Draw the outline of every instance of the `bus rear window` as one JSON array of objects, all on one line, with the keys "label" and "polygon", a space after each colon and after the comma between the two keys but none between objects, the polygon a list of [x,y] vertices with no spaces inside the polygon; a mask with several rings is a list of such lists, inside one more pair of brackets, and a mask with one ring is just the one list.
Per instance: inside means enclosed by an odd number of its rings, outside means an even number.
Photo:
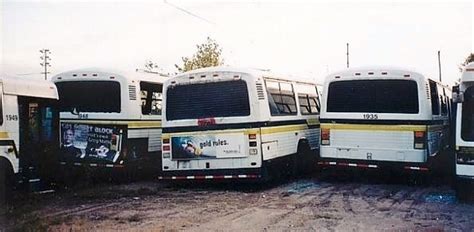
[{"label": "bus rear window", "polygon": [[214,117],[225,117],[246,116],[250,115],[250,106],[247,86],[245,81],[241,80],[233,80],[231,81],[224,81],[220,82],[178,85],[168,87],[166,101],[166,114],[167,120],[194,119]]},{"label": "bus rear window", "polygon": [[60,82],[56,83],[60,99],[59,103],[61,112],[70,112],[74,111],[83,112],[111,113],[114,112],[119,113],[121,110],[120,85],[118,82],[112,81],[77,81],[73,82]]},{"label": "bus rear window", "polygon": [[330,83],[328,89],[327,112],[360,112],[364,113],[368,112],[377,113],[391,113],[414,114],[418,113],[419,109],[417,82],[408,80],[351,80],[349,81],[339,81]]},{"label": "bus rear window", "polygon": [[464,102],[462,103],[461,134],[462,139],[466,141],[474,141],[474,86],[470,86],[464,93]]}]

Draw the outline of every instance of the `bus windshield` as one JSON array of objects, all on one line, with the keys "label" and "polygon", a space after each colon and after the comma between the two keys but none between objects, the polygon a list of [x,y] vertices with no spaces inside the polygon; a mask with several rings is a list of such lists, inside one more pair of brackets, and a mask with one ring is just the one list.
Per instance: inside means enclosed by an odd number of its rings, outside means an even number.
[{"label": "bus windshield", "polygon": [[409,80],[388,80],[361,80],[339,81],[330,83],[328,89],[327,112],[351,112],[392,113],[415,114],[419,111],[418,95],[417,82]]},{"label": "bus windshield", "polygon": [[166,116],[167,120],[194,119],[216,117],[225,117],[246,116],[250,115],[250,106],[247,86],[245,81],[241,80],[234,80],[230,81],[226,81],[207,83],[190,84],[169,86],[167,90],[166,103]]},{"label": "bus windshield", "polygon": [[468,141],[474,141],[474,86],[468,87],[464,94],[464,102],[462,103],[461,136],[463,140]]},{"label": "bus windshield", "polygon": [[110,113],[115,112],[119,113],[121,109],[120,84],[114,81],[74,81],[70,82],[58,82],[56,83],[60,99],[59,103],[61,112],[71,112],[75,111],[82,112],[99,112]]}]

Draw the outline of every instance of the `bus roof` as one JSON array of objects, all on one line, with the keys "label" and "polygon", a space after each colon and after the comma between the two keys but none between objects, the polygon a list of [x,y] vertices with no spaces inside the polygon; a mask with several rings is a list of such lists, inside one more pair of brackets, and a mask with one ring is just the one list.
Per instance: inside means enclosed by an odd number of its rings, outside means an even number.
[{"label": "bus roof", "polygon": [[56,75],[51,79],[55,82],[65,81],[69,81],[73,80],[75,81],[92,80],[99,80],[105,78],[113,79],[120,81],[126,81],[126,82],[135,80],[140,81],[145,81],[163,83],[169,77],[162,74],[137,70],[131,72],[112,70],[107,70],[99,68],[86,68],[84,69],[80,69],[63,72]]},{"label": "bus roof", "polygon": [[472,62],[470,63],[464,67],[463,74],[462,72],[461,82],[474,82],[474,62]]},{"label": "bus roof", "polygon": [[260,76],[266,79],[270,79],[275,80],[293,82],[307,84],[316,84],[315,82],[305,81],[298,80],[296,77],[285,75],[281,75],[273,73],[268,70],[259,69],[253,68],[245,68],[226,66],[218,66],[214,67],[210,67],[193,70],[183,73],[177,75],[172,78],[180,78],[187,77],[195,75],[197,76],[204,73],[212,73],[223,72],[238,73],[247,74],[253,76]]},{"label": "bus roof", "polygon": [[22,96],[26,96],[44,98],[55,99],[59,99],[56,87],[51,81],[40,80],[36,80],[18,77],[12,77],[1,75],[0,82],[3,86],[3,93],[8,94]]},{"label": "bus roof", "polygon": [[402,68],[386,66],[369,66],[371,67],[366,67],[350,68],[340,71],[329,74],[327,80],[337,79],[346,77],[347,78],[354,78],[372,76],[376,77],[393,76],[408,76],[415,79],[421,79],[421,78],[425,79],[424,75],[418,72],[411,70]]},{"label": "bus roof", "polygon": [[197,69],[182,73],[175,76],[175,77],[190,76],[203,73],[224,72],[240,73],[244,73],[252,75],[263,75],[261,74],[268,72],[264,70],[263,70],[248,68],[241,68],[226,66],[218,66],[214,67],[210,67]]}]

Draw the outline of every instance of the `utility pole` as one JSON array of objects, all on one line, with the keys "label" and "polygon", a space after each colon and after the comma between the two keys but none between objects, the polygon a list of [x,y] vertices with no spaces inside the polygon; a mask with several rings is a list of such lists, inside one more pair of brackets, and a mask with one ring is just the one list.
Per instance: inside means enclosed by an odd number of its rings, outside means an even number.
[{"label": "utility pole", "polygon": [[50,50],[48,49],[41,49],[40,52],[41,54],[40,59],[42,60],[40,64],[40,65],[44,67],[44,72],[41,73],[44,74],[45,80],[47,80],[47,74],[49,74],[48,70],[47,72],[48,67],[51,67],[50,62],[51,59],[49,55],[51,54]]},{"label": "utility pole", "polygon": [[440,50],[438,50],[438,57],[439,71],[439,81],[442,82],[441,69],[441,65],[440,54]]},{"label": "utility pole", "polygon": [[349,68],[349,43],[346,43],[346,50],[347,64],[347,68]]}]

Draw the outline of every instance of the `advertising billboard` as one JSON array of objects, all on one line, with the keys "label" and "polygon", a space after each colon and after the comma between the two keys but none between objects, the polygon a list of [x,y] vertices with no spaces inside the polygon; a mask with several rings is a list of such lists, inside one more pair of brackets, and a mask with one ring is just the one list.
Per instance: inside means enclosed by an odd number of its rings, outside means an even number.
[{"label": "advertising billboard", "polygon": [[229,158],[246,157],[246,145],[244,142],[245,135],[241,134],[213,134],[211,135],[200,135],[186,136],[172,137],[171,140],[172,145],[171,149],[172,155],[172,159],[198,159],[221,158]]},{"label": "advertising billboard", "polygon": [[114,126],[110,126],[69,123],[61,123],[61,158],[64,160],[83,161],[90,162],[96,162],[115,163],[120,155],[120,150],[121,130]]}]

